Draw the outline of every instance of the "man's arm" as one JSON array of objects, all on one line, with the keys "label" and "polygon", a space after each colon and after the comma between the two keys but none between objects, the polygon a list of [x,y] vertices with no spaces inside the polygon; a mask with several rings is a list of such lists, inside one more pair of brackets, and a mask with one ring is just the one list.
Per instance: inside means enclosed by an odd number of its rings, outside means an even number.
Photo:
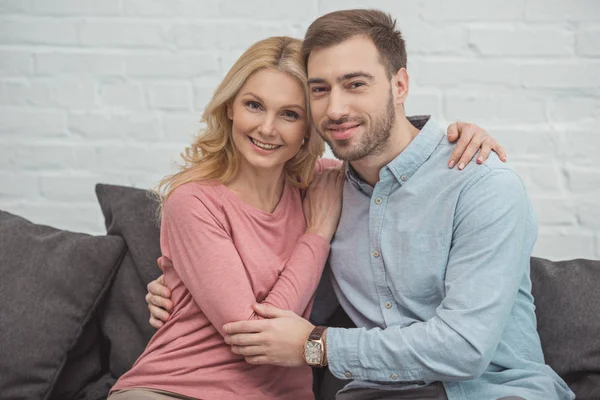
[{"label": "man's arm", "polygon": [[432,319],[403,328],[391,327],[384,329],[349,329],[329,328],[327,334],[327,349],[329,368],[334,375],[344,379],[349,371],[353,379],[377,381],[445,381],[473,379],[482,374],[493,356],[514,304],[516,295],[528,269],[532,240],[526,236],[534,234],[535,220],[521,180],[512,170],[502,169],[492,171],[464,190],[456,209],[454,230],[445,281],[446,295]]}]

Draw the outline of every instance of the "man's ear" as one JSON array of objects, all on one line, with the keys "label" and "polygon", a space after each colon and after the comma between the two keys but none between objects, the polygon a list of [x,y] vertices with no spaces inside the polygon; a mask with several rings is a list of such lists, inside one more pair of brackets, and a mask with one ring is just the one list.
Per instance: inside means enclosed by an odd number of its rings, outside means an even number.
[{"label": "man's ear", "polygon": [[409,76],[406,68],[400,68],[396,73],[392,75],[391,84],[392,82],[392,88],[395,100],[395,106],[403,106],[408,95],[409,91]]},{"label": "man's ear", "polygon": [[231,103],[230,101],[227,105],[227,115],[230,120],[233,120],[233,108]]}]

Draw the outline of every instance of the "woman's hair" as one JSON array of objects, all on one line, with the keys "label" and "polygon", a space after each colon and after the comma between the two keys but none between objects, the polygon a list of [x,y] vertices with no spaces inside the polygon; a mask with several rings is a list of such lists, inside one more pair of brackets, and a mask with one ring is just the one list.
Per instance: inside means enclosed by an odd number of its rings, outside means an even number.
[{"label": "woman's hair", "polygon": [[240,155],[234,144],[232,137],[232,123],[227,114],[227,108],[234,100],[240,89],[252,74],[262,69],[268,68],[287,73],[299,81],[305,93],[307,120],[307,137],[298,154],[288,161],[284,168],[287,176],[294,185],[301,188],[306,187],[312,178],[316,161],[324,153],[324,142],[318,133],[312,128],[308,98],[307,77],[301,52],[301,41],[290,37],[271,37],[254,44],[236,61],[214,93],[212,99],[206,107],[201,120],[205,127],[181,156],[184,161],[178,172],[162,179],[158,185],[157,190],[162,206],[175,188],[189,182],[211,180],[226,184],[237,175],[240,165]]}]

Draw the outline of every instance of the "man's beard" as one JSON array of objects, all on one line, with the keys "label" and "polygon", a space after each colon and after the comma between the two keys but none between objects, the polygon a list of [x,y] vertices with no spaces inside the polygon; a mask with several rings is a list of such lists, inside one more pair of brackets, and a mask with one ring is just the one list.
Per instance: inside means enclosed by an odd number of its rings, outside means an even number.
[{"label": "man's beard", "polygon": [[[355,161],[370,156],[376,156],[382,154],[385,150],[391,134],[391,130],[395,122],[395,110],[392,93],[390,92],[387,105],[385,112],[376,119],[371,130],[364,133],[357,145],[353,146],[351,144],[352,137],[346,140],[338,141],[329,140],[321,131],[319,132],[323,138],[328,144],[336,158],[346,161]],[[335,121],[329,119],[322,127],[345,123],[351,121],[347,118],[343,118]]]}]

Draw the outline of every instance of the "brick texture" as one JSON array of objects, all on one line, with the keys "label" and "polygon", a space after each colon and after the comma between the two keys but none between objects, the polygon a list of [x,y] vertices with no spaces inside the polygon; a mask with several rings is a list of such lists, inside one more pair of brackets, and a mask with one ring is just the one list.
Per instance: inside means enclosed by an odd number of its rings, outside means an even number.
[{"label": "brick texture", "polygon": [[198,128],[200,115],[218,83],[241,52],[255,41],[274,34],[301,37],[312,19],[325,12],[352,7],[379,7],[394,14],[407,42],[411,91],[407,104],[408,114],[433,114],[440,121],[468,120],[486,128],[507,149],[509,159],[523,178],[539,220],[539,236],[534,255],[557,259],[584,257],[600,259],[600,136],[597,131],[600,120],[600,2],[593,0],[418,0],[369,2],[362,0],[272,0],[255,2],[211,0],[0,0],[0,208],[29,218],[33,221],[90,233],[104,233],[102,217],[93,192],[94,183],[103,182],[150,188],[173,169],[173,164]]}]

